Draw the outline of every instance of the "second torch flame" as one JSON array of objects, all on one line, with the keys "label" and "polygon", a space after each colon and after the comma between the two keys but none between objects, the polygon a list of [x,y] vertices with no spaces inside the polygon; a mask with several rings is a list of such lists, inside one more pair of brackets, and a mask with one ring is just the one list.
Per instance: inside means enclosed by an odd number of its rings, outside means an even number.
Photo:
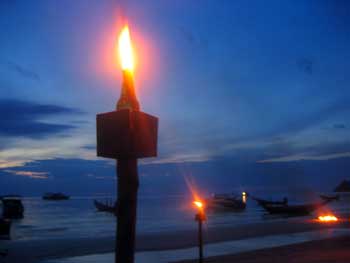
[{"label": "second torch flame", "polygon": [[202,209],[203,207],[203,203],[199,201],[194,201],[193,203],[198,209]]},{"label": "second torch flame", "polygon": [[121,67],[123,71],[126,70],[132,72],[133,72],[135,64],[134,62],[134,58],[133,49],[131,41],[129,29],[127,25],[125,26],[124,26],[119,36],[118,43],[118,50],[120,61]]}]

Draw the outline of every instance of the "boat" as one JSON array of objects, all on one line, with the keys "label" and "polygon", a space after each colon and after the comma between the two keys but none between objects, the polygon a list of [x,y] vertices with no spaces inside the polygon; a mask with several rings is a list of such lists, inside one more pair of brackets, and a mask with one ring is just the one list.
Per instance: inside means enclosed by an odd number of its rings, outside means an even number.
[{"label": "boat", "polygon": [[19,219],[23,218],[24,211],[24,207],[21,200],[21,197],[17,195],[9,195],[7,196],[2,196],[1,199],[3,206],[3,215],[2,213],[3,218],[8,219]]},{"label": "boat", "polygon": [[286,205],[288,204],[288,200],[285,196],[282,201],[275,201],[262,199],[254,197],[249,194],[247,194],[250,198],[256,201],[260,206],[269,205]]},{"label": "boat", "polygon": [[11,221],[7,219],[0,218],[0,239],[10,239],[10,233],[11,225]]},{"label": "boat", "polygon": [[337,185],[333,191],[336,195],[339,195],[339,199],[343,201],[348,202],[350,201],[350,180],[344,180],[339,184]]},{"label": "boat", "polygon": [[330,201],[339,201],[340,197],[340,195],[338,194],[333,196],[323,195],[319,195],[322,200],[327,201],[327,200]]},{"label": "boat", "polygon": [[45,193],[42,198],[42,199],[46,200],[57,201],[62,200],[66,200],[70,199],[70,196],[66,195],[62,193]]},{"label": "boat", "polygon": [[205,202],[207,208],[210,209],[217,211],[224,211],[239,212],[245,210],[246,206],[246,203],[241,199],[240,198],[230,194],[215,194],[210,198],[206,199]]},{"label": "boat", "polygon": [[331,201],[328,200],[326,201],[307,204],[298,205],[278,204],[267,204],[261,205],[268,213],[273,214],[283,214],[291,216],[297,216],[308,215],[327,204]]},{"label": "boat", "polygon": [[350,193],[350,181],[346,180],[343,180],[334,190],[334,192],[339,193]]},{"label": "boat", "polygon": [[95,200],[94,199],[94,204],[96,208],[99,212],[106,212],[111,213],[115,215],[116,215],[117,211],[117,205],[116,201],[113,205],[107,201],[105,203]]}]

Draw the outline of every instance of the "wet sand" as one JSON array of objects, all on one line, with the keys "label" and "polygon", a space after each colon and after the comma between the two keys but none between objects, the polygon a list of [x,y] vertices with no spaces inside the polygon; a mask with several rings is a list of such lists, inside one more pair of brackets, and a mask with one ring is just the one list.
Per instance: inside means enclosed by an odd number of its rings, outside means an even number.
[{"label": "wet sand", "polygon": [[[15,263],[20,262],[34,263],[45,260],[79,256],[106,253],[114,251],[114,237],[106,237],[104,238],[90,238],[68,239],[42,240],[1,241],[1,248],[9,248],[9,254],[5,262]],[[213,228],[205,229],[205,243],[212,243],[256,237],[261,237],[269,235],[273,235],[304,232],[329,228],[344,227],[349,227],[349,223],[341,223],[324,225],[303,219],[267,222],[249,225],[236,226],[221,228]],[[197,242],[197,232],[193,230],[191,231],[181,231],[157,234],[158,233],[139,235],[137,238],[137,251],[144,251],[165,250],[186,248],[196,246]]]},{"label": "wet sand", "polygon": [[[350,262],[350,236],[346,236],[344,237],[340,237],[328,239],[307,242],[298,244],[266,249],[257,250],[252,252],[243,253],[214,257],[205,259],[205,263],[229,263],[233,262],[242,263],[279,263],[281,262],[288,263],[341,263]],[[199,262],[196,260],[192,260],[188,261],[181,261],[176,263],[192,263]]]}]

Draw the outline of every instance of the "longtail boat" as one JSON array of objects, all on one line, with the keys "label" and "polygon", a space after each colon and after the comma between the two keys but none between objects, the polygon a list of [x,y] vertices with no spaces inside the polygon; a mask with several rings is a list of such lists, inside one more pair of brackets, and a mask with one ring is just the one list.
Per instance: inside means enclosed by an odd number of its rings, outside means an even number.
[{"label": "longtail boat", "polygon": [[262,199],[254,197],[250,195],[248,195],[249,197],[250,198],[256,201],[260,206],[269,205],[286,205],[288,204],[288,200],[285,196],[282,201],[275,201]]},{"label": "longtail boat", "polygon": [[111,213],[115,215],[116,215],[117,211],[117,203],[114,203],[113,205],[107,202],[104,203],[96,200],[94,200],[94,204],[96,208],[99,212],[106,212]]},{"label": "longtail boat", "polygon": [[331,201],[326,201],[299,205],[277,204],[279,205],[273,204],[269,204],[261,205],[268,213],[273,214],[283,214],[291,216],[295,216],[308,215],[315,211],[316,210],[324,206],[330,202]]}]

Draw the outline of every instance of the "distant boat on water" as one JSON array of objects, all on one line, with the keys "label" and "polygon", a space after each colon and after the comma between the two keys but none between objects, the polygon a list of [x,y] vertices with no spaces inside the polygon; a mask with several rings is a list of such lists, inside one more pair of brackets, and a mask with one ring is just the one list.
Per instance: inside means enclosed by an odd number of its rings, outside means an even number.
[{"label": "distant boat on water", "polygon": [[42,199],[47,200],[58,201],[62,200],[66,200],[70,199],[70,196],[66,195],[62,193],[45,193],[42,198]]},{"label": "distant boat on water", "polygon": [[258,198],[248,195],[248,196],[254,200],[266,211],[271,214],[282,214],[290,216],[299,216],[308,215],[320,208],[333,201],[339,200],[339,195],[334,196],[320,195],[322,201],[311,203],[296,205],[290,205],[286,197],[281,201],[272,201]]},{"label": "distant boat on water", "polygon": [[262,199],[252,196],[249,194],[247,194],[248,197],[256,201],[260,206],[269,205],[286,205],[288,204],[288,200],[285,196],[282,201],[275,201]]},{"label": "distant boat on water", "polygon": [[106,201],[105,203],[95,200],[94,199],[94,204],[96,208],[99,212],[106,212],[111,213],[115,215],[116,215],[117,209],[117,203],[112,204]]},{"label": "distant boat on water", "polygon": [[350,181],[346,180],[343,180],[334,190],[334,192],[341,193],[350,193]]},{"label": "distant boat on water", "polygon": [[9,195],[5,196],[1,196],[0,198],[2,202],[3,206],[3,218],[8,219],[19,219],[23,218],[24,211],[24,207],[21,200],[21,197],[17,195]]},{"label": "distant boat on water", "polygon": [[339,199],[345,201],[349,201],[350,199],[350,180],[343,180],[342,182],[335,187],[334,191],[338,196],[339,194]]},{"label": "distant boat on water", "polygon": [[246,203],[240,198],[231,194],[214,194],[213,196],[205,200],[206,207],[209,209],[216,211],[224,211],[239,212],[244,211],[246,207]]},{"label": "distant boat on water", "polygon": [[314,203],[298,205],[290,205],[286,204],[284,205],[278,204],[279,205],[269,204],[262,205],[262,206],[268,213],[273,214],[282,214],[290,216],[299,216],[308,215],[330,202],[331,201],[324,201],[322,202]]},{"label": "distant boat on water", "polygon": [[340,199],[340,195],[338,194],[333,196],[325,195],[319,195],[322,200],[329,201],[339,201]]}]

